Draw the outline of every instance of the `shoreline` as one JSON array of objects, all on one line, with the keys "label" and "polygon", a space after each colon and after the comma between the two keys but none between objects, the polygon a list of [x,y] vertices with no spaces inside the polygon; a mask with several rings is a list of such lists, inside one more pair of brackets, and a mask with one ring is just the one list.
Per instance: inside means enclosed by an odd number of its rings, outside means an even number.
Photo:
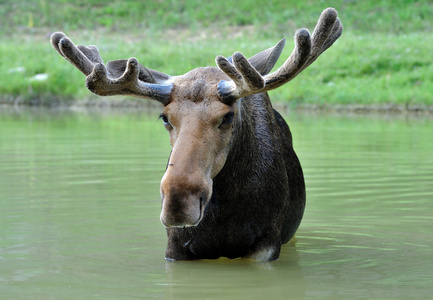
[{"label": "shoreline", "polygon": [[[137,111],[161,109],[162,105],[158,102],[154,101],[145,101],[129,97],[90,97],[86,99],[78,100],[54,98],[42,101],[41,99],[33,99],[25,101],[18,97],[0,97],[0,110],[6,108],[21,108],[25,107],[32,108],[42,108],[77,111],[84,110],[139,110]],[[433,116],[433,106],[429,106],[424,104],[408,104],[402,105],[393,103],[377,104],[299,104],[276,102],[272,105],[277,110],[285,112],[290,111],[298,111],[316,113],[334,113],[344,115],[371,115],[381,114],[396,115],[402,115],[406,114],[415,115],[429,115]]]}]

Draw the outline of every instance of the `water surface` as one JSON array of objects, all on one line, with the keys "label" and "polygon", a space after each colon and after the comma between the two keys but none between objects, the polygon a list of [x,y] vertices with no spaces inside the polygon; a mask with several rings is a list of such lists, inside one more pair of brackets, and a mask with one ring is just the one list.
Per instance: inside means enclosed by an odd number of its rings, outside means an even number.
[{"label": "water surface", "polygon": [[432,259],[433,237],[433,119],[426,117],[341,116],[292,113],[285,115],[293,131],[295,147],[304,169],[307,188],[307,207],[304,219],[293,243],[284,245],[279,261],[266,263],[242,259],[231,260],[225,259],[172,263],[164,260],[166,241],[165,231],[159,220],[160,203],[159,185],[170,150],[167,133],[157,118],[159,112],[74,112],[2,108],[0,114],[0,299],[152,299],[429,299],[433,292],[433,264]]}]

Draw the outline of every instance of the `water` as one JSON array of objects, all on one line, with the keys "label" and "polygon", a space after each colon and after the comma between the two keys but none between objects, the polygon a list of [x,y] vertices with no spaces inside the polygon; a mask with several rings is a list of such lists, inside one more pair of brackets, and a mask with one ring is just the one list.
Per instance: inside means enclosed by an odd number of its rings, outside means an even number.
[{"label": "water", "polygon": [[159,112],[63,112],[3,109],[0,113],[0,299],[7,299],[339,299],[429,299],[433,292],[433,264],[432,260],[433,234],[433,119],[426,117],[345,117],[333,115],[290,114],[286,116],[292,128],[295,146],[304,168],[307,187],[307,207],[305,216],[294,242],[283,246],[279,261],[265,263],[242,259],[230,260],[226,259],[171,263],[163,260],[166,243],[165,231],[159,220],[159,185],[170,149],[167,135],[157,118]]}]

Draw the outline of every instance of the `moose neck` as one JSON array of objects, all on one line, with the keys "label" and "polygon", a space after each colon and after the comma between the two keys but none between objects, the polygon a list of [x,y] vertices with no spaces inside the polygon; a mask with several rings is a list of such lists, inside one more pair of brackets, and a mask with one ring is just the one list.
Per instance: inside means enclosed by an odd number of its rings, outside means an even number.
[{"label": "moose neck", "polygon": [[[224,167],[214,180],[215,191],[221,192],[221,190],[227,191],[231,195],[245,192],[245,187],[253,189],[259,188],[263,184],[265,184],[266,174],[272,166],[275,161],[275,147],[278,147],[278,141],[279,133],[275,131],[277,127],[271,103],[267,93],[262,93],[239,99],[237,103],[238,107],[237,118],[235,122],[235,130],[230,152]],[[238,186],[244,190],[237,189]]]}]

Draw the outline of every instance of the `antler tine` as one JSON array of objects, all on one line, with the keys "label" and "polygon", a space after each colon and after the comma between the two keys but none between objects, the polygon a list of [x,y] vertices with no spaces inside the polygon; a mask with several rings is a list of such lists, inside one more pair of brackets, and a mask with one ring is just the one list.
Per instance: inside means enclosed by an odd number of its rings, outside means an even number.
[{"label": "antler tine", "polygon": [[[340,22],[337,17],[337,11],[331,7],[323,11],[313,32],[310,43],[311,43],[310,48],[312,50],[307,49],[307,44],[310,37],[308,31],[305,29],[298,30],[295,36],[295,40],[296,46],[292,54],[279,70],[266,76],[266,91],[276,88],[290,81],[317,59],[319,55],[329,48],[342,33],[342,27]],[[299,61],[295,64],[291,59],[292,55],[296,57],[299,55]],[[306,45],[301,45],[303,39],[305,44]]]},{"label": "antler tine", "polygon": [[70,39],[63,33],[58,32],[51,35],[51,43],[56,50],[60,54],[78,69],[86,76],[92,72],[94,65],[84,53],[78,49]]},{"label": "antler tine", "polygon": [[222,56],[217,56],[216,61],[217,64],[233,81],[221,81],[218,85],[218,90],[220,91],[221,97],[225,102],[229,102],[240,97],[244,96],[247,91],[252,94],[263,89],[265,85],[263,77],[260,74],[250,63],[242,53],[238,52],[233,54],[233,65],[227,59]]},{"label": "antler tine", "polygon": [[[169,76],[152,70],[159,78],[166,79],[160,84],[156,84],[151,74],[149,69],[139,65],[136,58],[131,58],[126,61],[120,60],[107,63],[112,69],[107,70],[96,46],[77,46],[63,33],[57,32],[51,35],[51,43],[56,51],[87,76],[86,81],[86,85],[89,90],[94,93],[101,96],[120,95],[128,95],[140,98],[149,98],[160,102],[165,105],[169,103],[173,84],[169,82]],[[152,80],[152,83],[140,80],[140,78],[148,79]]]},{"label": "antler tine", "polygon": [[324,44],[322,48],[322,52],[323,52],[333,45],[333,44],[342,34],[343,30],[343,26],[339,18],[337,17],[331,34],[327,41]]},{"label": "antler tine", "polygon": [[321,16],[313,32],[312,37],[312,50],[309,58],[305,64],[299,72],[299,73],[307,67],[317,59],[319,55],[329,48],[342,34],[343,27],[337,15],[337,11],[332,8],[328,8],[322,12]]},{"label": "antler tine", "polygon": [[300,71],[300,70],[305,64],[308,59],[311,52],[311,38],[307,29],[301,29],[296,32],[295,37],[295,47],[288,59],[285,62],[278,70],[270,74],[265,76],[265,81],[266,85],[265,90],[270,90],[278,87],[286,83],[294,78]]},{"label": "antler tine", "polygon": [[59,43],[62,38],[67,36],[62,32],[56,32],[51,35],[50,40],[51,44],[56,51],[62,56],[64,57],[63,53],[60,51],[59,47]]},{"label": "antler tine", "polygon": [[301,29],[296,32],[295,37],[295,48],[289,57],[280,68],[276,71],[263,77],[254,69],[242,55],[243,59],[236,61],[235,57],[241,53],[235,53],[233,57],[233,64],[223,57],[220,56],[216,58],[216,62],[220,69],[226,73],[232,80],[230,81],[222,81],[218,84],[218,88],[222,101],[230,103],[239,98],[261,92],[265,92],[276,88],[290,81],[294,78],[303,70],[316,60],[318,56],[331,46],[342,34],[343,27],[340,21],[337,17],[337,11],[331,7],[323,11],[311,37],[307,29]]}]

